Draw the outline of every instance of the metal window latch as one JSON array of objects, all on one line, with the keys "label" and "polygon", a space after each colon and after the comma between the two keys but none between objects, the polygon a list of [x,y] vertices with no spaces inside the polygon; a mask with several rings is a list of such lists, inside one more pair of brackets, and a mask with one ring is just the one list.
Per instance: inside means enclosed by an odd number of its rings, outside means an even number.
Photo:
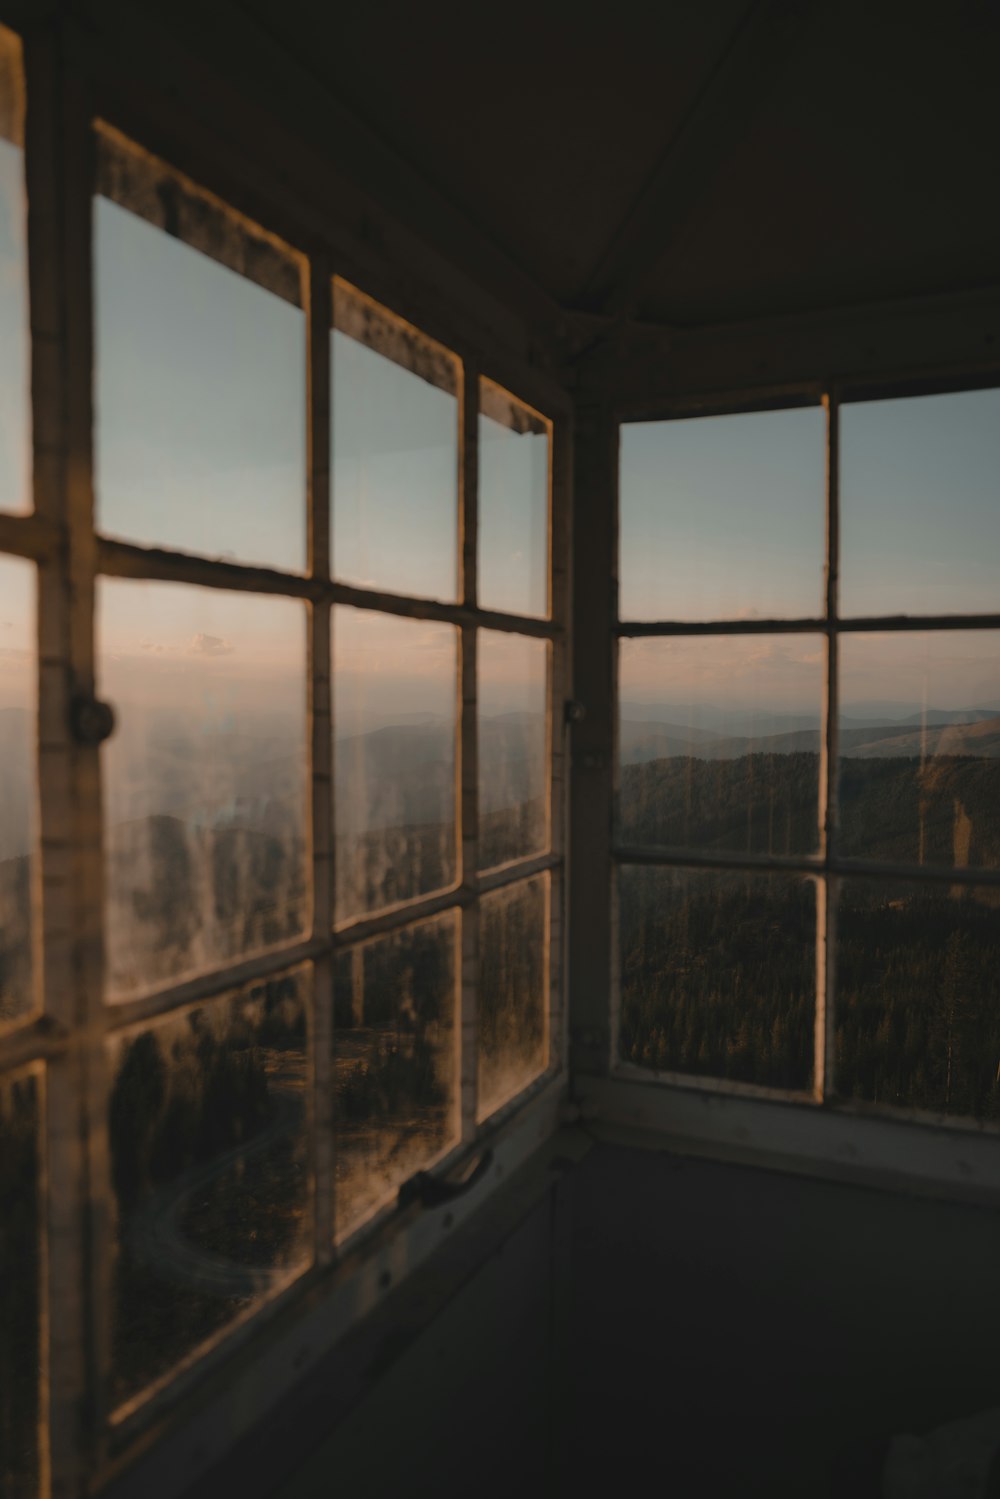
[{"label": "metal window latch", "polygon": [[467,1177],[459,1181],[449,1181],[425,1171],[419,1171],[402,1184],[399,1190],[397,1202],[401,1208],[417,1202],[426,1207],[435,1207],[451,1201],[471,1190],[488,1172],[493,1162],[493,1150],[487,1147],[482,1153],[474,1168]]},{"label": "metal window latch", "polygon": [[115,727],[115,714],[110,704],[88,695],[82,695],[73,699],[70,706],[70,727],[73,738],[77,743],[95,747],[111,737]]}]

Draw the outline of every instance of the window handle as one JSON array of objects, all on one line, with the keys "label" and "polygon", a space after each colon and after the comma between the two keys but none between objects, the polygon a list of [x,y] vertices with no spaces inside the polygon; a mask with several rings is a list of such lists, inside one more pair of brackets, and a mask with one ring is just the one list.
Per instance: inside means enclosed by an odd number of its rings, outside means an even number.
[{"label": "window handle", "polygon": [[493,1162],[493,1148],[486,1148],[482,1153],[473,1170],[463,1180],[449,1181],[425,1171],[419,1171],[401,1185],[398,1195],[398,1206],[404,1207],[418,1201],[423,1207],[435,1207],[454,1200],[468,1192],[486,1176]]}]

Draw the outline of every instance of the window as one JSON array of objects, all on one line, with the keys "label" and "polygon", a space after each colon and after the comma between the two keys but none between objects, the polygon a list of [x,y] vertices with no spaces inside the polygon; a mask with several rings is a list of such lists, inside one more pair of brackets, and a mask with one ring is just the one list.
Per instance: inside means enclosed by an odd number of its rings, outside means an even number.
[{"label": "window", "polygon": [[678,1080],[901,1109],[927,1116],[1000,1121],[1000,1022],[995,1004],[1000,855],[995,809],[1000,791],[1000,642],[996,558],[997,391],[990,388],[873,399],[846,392],[819,405],[693,416],[623,426],[621,436],[617,813],[618,1053],[621,1066]]},{"label": "window", "polygon": [[[400,1187],[418,1172],[457,1164],[560,1071],[561,750],[551,707],[564,696],[565,602],[550,521],[551,423],[457,354],[334,274],[324,251],[306,255],[104,123],[95,128],[92,230],[93,427],[70,526],[72,561],[57,544],[46,471],[32,485],[21,69],[16,39],[0,30],[0,750],[0,1171],[15,1212],[0,1227],[5,1337],[0,1362],[0,1489],[21,1499],[45,1492],[48,1471],[79,1473],[87,1451],[121,1450],[263,1311],[289,1301],[395,1206]],[[75,1379],[92,1390],[86,1433],[49,1398]],[[82,1180],[97,1207],[87,1248],[75,1195]]]}]

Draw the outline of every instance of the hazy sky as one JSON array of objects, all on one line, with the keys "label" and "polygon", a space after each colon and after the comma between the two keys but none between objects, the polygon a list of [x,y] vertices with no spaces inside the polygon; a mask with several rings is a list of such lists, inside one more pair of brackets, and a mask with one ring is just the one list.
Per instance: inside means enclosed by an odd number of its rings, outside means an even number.
[{"label": "hazy sky", "polygon": [[28,365],[25,225],[21,151],[0,137],[0,509],[19,511],[29,508],[30,469],[28,411]]}]

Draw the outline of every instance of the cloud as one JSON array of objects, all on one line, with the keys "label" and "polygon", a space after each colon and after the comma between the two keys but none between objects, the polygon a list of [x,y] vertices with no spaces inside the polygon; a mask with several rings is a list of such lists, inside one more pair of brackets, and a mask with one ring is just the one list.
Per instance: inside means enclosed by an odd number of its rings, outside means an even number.
[{"label": "cloud", "polygon": [[197,632],[193,638],[186,652],[192,655],[215,657],[233,654],[235,648],[229,640],[202,632]]}]

